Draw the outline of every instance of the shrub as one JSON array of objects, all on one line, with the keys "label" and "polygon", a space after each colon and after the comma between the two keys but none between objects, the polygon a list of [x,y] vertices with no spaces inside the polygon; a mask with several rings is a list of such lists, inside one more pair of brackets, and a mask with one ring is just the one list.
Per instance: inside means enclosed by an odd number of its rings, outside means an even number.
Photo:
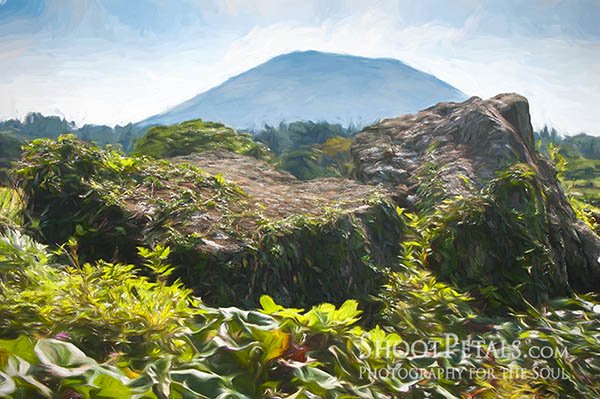
[{"label": "shrub", "polygon": [[269,151],[262,145],[254,141],[250,135],[238,133],[234,130],[219,123],[196,120],[192,120],[175,125],[151,127],[147,133],[136,141],[134,148],[134,154],[151,156],[157,158],[166,158],[216,150],[226,150],[239,154],[252,156],[261,159],[270,159]]},{"label": "shrub", "polygon": [[182,287],[180,283],[167,284],[161,276],[168,274],[170,269],[161,263],[166,257],[165,249],[160,247],[152,251],[142,250],[142,255],[147,259],[146,263],[152,272],[159,273],[157,281],[141,275],[132,265],[116,264],[100,261],[95,264],[78,264],[76,253],[68,254],[73,263],[69,265],[54,264],[55,257],[42,245],[16,231],[9,231],[0,237],[0,269],[2,280],[0,287],[0,335],[35,334],[49,337],[65,334],[94,354],[99,355],[120,351],[139,357],[158,351],[179,352],[183,344],[183,336],[190,331],[186,324],[197,311],[193,308],[198,302],[191,297],[191,291]]}]

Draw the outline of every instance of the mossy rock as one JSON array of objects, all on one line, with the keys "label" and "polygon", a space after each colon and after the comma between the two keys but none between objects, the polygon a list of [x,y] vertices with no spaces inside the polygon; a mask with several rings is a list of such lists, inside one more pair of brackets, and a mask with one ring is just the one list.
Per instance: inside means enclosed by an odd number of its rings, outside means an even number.
[{"label": "mossy rock", "polygon": [[209,303],[223,305],[254,305],[261,294],[271,294],[283,303],[306,306],[324,301],[339,302],[349,297],[358,297],[367,301],[379,288],[383,271],[376,265],[393,263],[397,256],[404,226],[386,190],[343,179],[325,179],[302,182],[290,175],[276,170],[267,162],[229,152],[212,152],[177,158],[175,162],[138,156],[127,157],[112,148],[102,149],[69,136],[63,136],[57,140],[37,140],[28,145],[16,174],[25,199],[28,218],[27,230],[42,242],[57,245],[69,242],[78,247],[83,260],[103,259],[136,263],[136,247],[162,244],[172,247],[171,260],[177,269],[177,275]]},{"label": "mossy rock", "polygon": [[384,120],[358,134],[351,150],[357,178],[366,183],[384,185],[397,193],[399,203],[418,215],[419,244],[423,247],[423,265],[433,269],[460,287],[485,293],[492,303],[513,306],[524,306],[523,297],[534,302],[544,302],[548,297],[576,292],[599,291],[600,267],[600,238],[578,219],[557,179],[553,166],[536,151],[527,100],[517,94],[502,94],[487,100],[474,97],[462,103],[441,103],[415,114]]}]

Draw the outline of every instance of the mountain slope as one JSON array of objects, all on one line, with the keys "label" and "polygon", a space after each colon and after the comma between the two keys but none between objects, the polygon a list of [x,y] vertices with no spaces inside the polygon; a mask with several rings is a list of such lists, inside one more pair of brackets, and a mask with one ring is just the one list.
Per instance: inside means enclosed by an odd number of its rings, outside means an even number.
[{"label": "mountain slope", "polygon": [[230,79],[224,83],[185,102],[166,112],[141,121],[139,125],[170,124],[197,118],[221,122],[237,128],[257,128],[266,123],[276,124],[282,121],[301,120],[324,120],[346,124],[367,124],[383,118],[416,111],[442,101],[455,101],[467,98],[462,92],[433,76],[412,68],[398,60],[381,58],[377,59],[310,51],[282,55]]}]

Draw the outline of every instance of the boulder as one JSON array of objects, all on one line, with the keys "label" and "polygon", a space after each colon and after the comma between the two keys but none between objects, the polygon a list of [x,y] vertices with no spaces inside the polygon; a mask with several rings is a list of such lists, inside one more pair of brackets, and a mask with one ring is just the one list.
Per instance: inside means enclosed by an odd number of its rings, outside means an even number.
[{"label": "boulder", "polygon": [[[415,114],[383,120],[359,133],[351,149],[358,179],[368,184],[380,184],[395,192],[401,205],[429,215],[429,226],[435,234],[431,239],[432,252],[429,258],[429,265],[458,284],[484,291],[486,287],[499,286],[508,279],[505,289],[519,291],[527,296],[542,299],[550,295],[568,293],[574,289],[580,291],[597,291],[600,286],[600,238],[575,216],[552,165],[536,151],[527,100],[518,94],[501,94],[487,100],[473,97],[462,103],[441,103]],[[506,292],[497,292],[496,297],[501,301]]]}]

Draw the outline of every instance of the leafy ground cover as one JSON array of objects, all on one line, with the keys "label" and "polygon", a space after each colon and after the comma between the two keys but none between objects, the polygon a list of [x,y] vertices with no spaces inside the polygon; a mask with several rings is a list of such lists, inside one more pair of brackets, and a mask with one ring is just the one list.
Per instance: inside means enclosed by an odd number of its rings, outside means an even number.
[{"label": "leafy ground cover", "polygon": [[[260,398],[341,398],[345,397],[388,398],[402,397],[477,398],[514,397],[522,398],[595,397],[600,390],[596,377],[600,369],[598,354],[600,346],[599,304],[586,296],[556,301],[544,309],[529,308],[528,312],[491,320],[477,314],[468,295],[461,294],[424,271],[405,269],[391,274],[384,297],[389,300],[377,327],[364,328],[358,303],[350,299],[339,306],[324,303],[307,310],[284,308],[265,295],[257,311],[205,306],[178,283],[170,285],[163,279],[171,270],[164,262],[167,249],[141,250],[150,275],[142,279],[132,266],[106,263],[59,265],[47,248],[13,231],[0,236],[2,276],[0,339],[0,397],[117,398]],[[501,358],[487,345],[482,356],[444,343],[443,334],[451,331],[458,338],[510,344],[510,350],[526,352],[536,346],[554,349],[561,356],[545,359]],[[448,367],[465,370],[477,367],[495,371],[494,378],[433,378],[435,373]],[[443,352],[434,356],[425,349],[416,353],[396,349],[399,343],[411,344],[423,338],[436,341]],[[542,367],[559,371],[564,378],[543,378]],[[427,374],[410,374],[410,370],[428,370]],[[392,374],[379,370],[402,370]]]},{"label": "leafy ground cover", "polygon": [[555,133],[551,136],[546,128],[536,135],[538,149],[552,159],[561,175],[561,179],[566,190],[570,192],[571,196],[594,206],[600,205],[600,157],[600,140],[596,137],[583,134],[567,137],[562,137]]}]

